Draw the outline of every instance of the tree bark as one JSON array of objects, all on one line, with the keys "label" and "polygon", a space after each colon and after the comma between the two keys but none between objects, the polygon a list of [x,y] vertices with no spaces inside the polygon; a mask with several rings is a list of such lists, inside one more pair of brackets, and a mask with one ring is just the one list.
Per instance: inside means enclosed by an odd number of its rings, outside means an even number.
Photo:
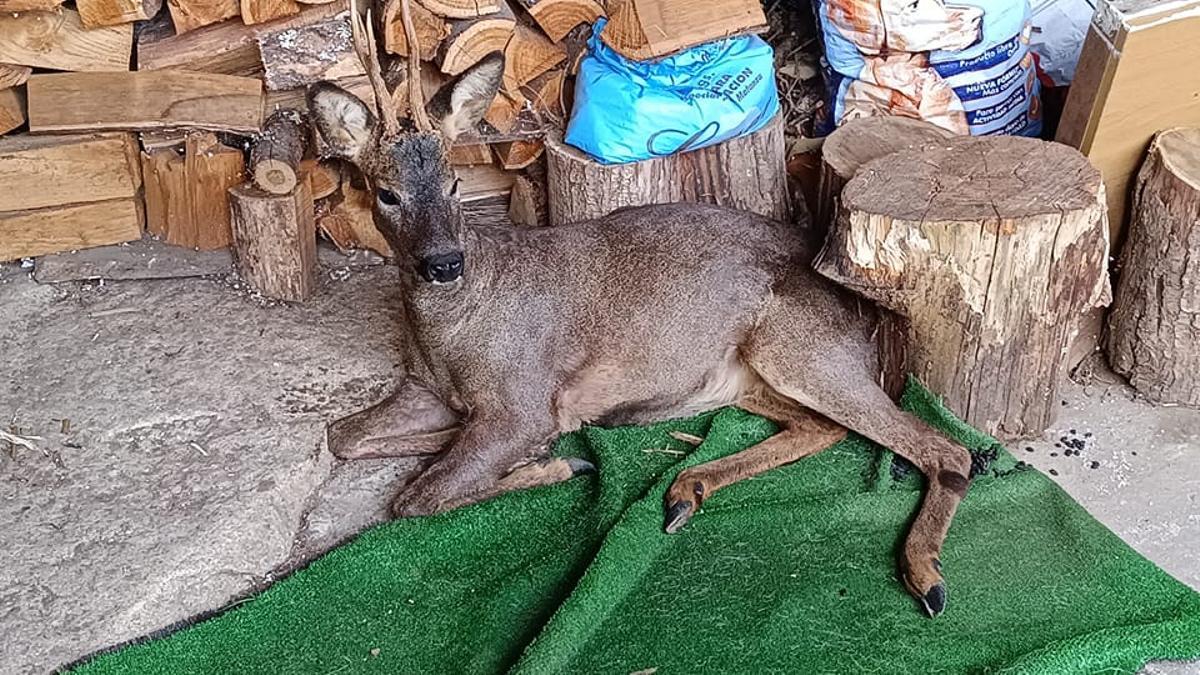
[{"label": "tree bark", "polygon": [[280,109],[271,114],[264,124],[263,130],[255,139],[250,151],[250,164],[253,181],[258,188],[272,194],[282,195],[291,192],[297,184],[300,163],[304,156],[307,145],[307,126],[300,112],[294,109]]},{"label": "tree bark", "polygon": [[315,246],[314,206],[307,176],[303,176],[295,190],[288,195],[275,195],[260,191],[251,184],[243,184],[229,190],[235,261],[241,277],[264,296],[287,301],[301,301],[311,297],[315,284]]},{"label": "tree bark", "polygon": [[1200,128],[1163,130],[1152,142],[1146,161],[1138,174],[1128,237],[1121,254],[1116,299],[1109,320],[1106,347],[1113,369],[1130,380],[1132,386],[1151,401],[1200,406],[1200,273],[1193,256],[1200,248]]},{"label": "tree bark", "polygon": [[682,202],[714,203],[752,212],[786,222],[790,215],[784,155],[784,143],[781,119],[778,115],[756,133],[690,152],[619,165],[601,164],[563,142],[560,135],[548,133],[546,143],[550,224],[557,225],[594,219],[622,207],[650,204]]},{"label": "tree bark", "polygon": [[[817,270],[904,317],[906,326],[895,316],[885,316],[880,330],[892,343],[883,352],[884,380],[911,373],[944,398],[947,406],[967,422],[1004,440],[1038,435],[1053,422],[1059,405],[1057,392],[1068,347],[1086,310],[1111,300],[1107,273],[1108,237],[1103,187],[1099,173],[1077,152],[1065,146],[1017,137],[956,137],[922,149],[899,151],[864,164],[843,191],[837,219],[817,263]],[[900,357],[895,338],[903,330],[904,356]]]}]

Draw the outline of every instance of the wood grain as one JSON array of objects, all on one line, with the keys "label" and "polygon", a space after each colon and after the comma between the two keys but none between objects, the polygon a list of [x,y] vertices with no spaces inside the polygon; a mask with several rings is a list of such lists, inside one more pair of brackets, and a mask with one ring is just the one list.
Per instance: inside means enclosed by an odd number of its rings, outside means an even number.
[{"label": "wood grain", "polygon": [[500,11],[501,5],[505,0],[420,0],[420,4],[438,15],[449,18],[471,18],[495,13]]},{"label": "wood grain", "polygon": [[448,75],[457,75],[478,62],[485,56],[494,51],[504,51],[514,31],[516,24],[515,16],[507,4],[503,4],[498,12],[485,16],[469,19],[461,19],[450,21],[450,33],[442,42],[435,59],[442,72]]},{"label": "wood grain", "polygon": [[167,0],[169,11],[177,33],[181,34],[240,15],[240,0]]},{"label": "wood grain", "polygon": [[34,132],[66,132],[84,130],[137,130],[176,127],[185,127],[236,132],[255,132],[260,128],[262,113],[261,83],[256,79],[217,74],[165,70],[116,73],[71,73],[37,74],[28,80],[30,129]]},{"label": "wood grain", "polygon": [[606,13],[599,3],[594,0],[520,0],[531,16],[552,41],[559,42],[574,28],[582,23],[591,23]]},{"label": "wood grain", "polygon": [[19,86],[25,83],[32,71],[31,67],[18,65],[0,63],[0,89]]},{"label": "wood grain", "polygon": [[24,86],[0,89],[0,135],[6,134],[26,123],[26,107]]},{"label": "wood grain", "polygon": [[79,13],[73,10],[63,9],[55,12],[30,12],[0,15],[0,62],[58,70],[79,71],[125,71],[129,69],[133,40],[132,24],[125,24],[88,30],[83,26]]},{"label": "wood grain", "polygon": [[262,65],[253,29],[235,18],[177,35],[171,30],[169,21],[165,22],[165,30],[160,29],[157,21],[153,22],[154,29],[143,29],[138,35],[137,70],[159,70],[168,68],[252,77],[259,77],[262,72]]},{"label": "wood grain", "polygon": [[162,0],[76,0],[76,7],[80,14],[82,23],[87,29],[121,24],[152,19],[158,13],[162,6]]},{"label": "wood grain", "polygon": [[0,184],[6,188],[0,191],[0,211],[26,210],[77,203],[134,197],[141,185],[140,172],[136,158],[136,141],[131,134],[108,133],[89,135],[57,136],[16,136],[0,140]]},{"label": "wood grain", "polygon": [[[450,28],[446,20],[426,8],[420,3],[410,0],[410,12],[420,46],[420,58],[427,61],[434,58],[442,41],[450,34]],[[384,33],[383,42],[385,50],[390,53],[405,56],[411,54],[399,12],[400,0],[390,0],[386,3],[383,18]]]},{"label": "wood grain", "polygon": [[246,173],[242,151],[221,145],[211,133],[191,133],[185,140],[183,157],[175,149],[163,149],[143,153],[142,158],[145,187],[147,230],[168,243],[200,250],[212,250],[228,247],[232,240],[230,221],[228,189],[242,182]]},{"label": "wood grain", "polygon": [[248,183],[230,189],[230,202],[233,228],[235,265],[243,279],[265,296],[288,301],[300,301],[311,297],[315,287],[316,249],[315,239],[314,208],[308,177],[306,175],[293,192],[286,195],[274,195],[260,191]]},{"label": "wood grain", "polygon": [[240,0],[241,17],[244,23],[248,25],[263,23],[271,20],[298,14],[302,6],[293,0]]},{"label": "wood grain", "polygon": [[141,237],[141,199],[118,199],[113,200],[25,211],[0,212],[0,261],[133,241]]},{"label": "wood grain", "polygon": [[601,39],[610,47],[627,58],[643,60],[664,56],[692,46],[733,35],[766,28],[766,18],[759,0],[708,0],[702,3],[691,0],[610,0],[608,4],[609,21],[601,32]]}]

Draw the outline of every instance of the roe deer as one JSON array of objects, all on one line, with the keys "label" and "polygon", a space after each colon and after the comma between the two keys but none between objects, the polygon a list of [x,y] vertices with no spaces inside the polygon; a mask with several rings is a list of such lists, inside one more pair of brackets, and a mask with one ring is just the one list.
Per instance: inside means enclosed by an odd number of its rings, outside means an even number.
[{"label": "roe deer", "polygon": [[[459,132],[476,126],[502,82],[503,57],[492,54],[438,91],[426,108],[418,86],[408,91],[418,129],[402,129],[382,78],[372,38],[356,20],[356,44],[373,86],[378,115],[359,99],[331,83],[318,83],[307,92],[311,115],[328,153],[356,164],[375,192],[374,222],[396,252],[405,317],[403,324],[410,379],[398,395],[331,428],[331,445],[340,457],[395,456],[446,449],[393,502],[395,516],[427,515],[488,498],[508,490],[555,482],[592,468],[580,459],[546,459],[546,448],[557,435],[590,424],[637,424],[737,405],[775,420],[782,429],[776,436],[738,454],[681,472],[665,496],[665,530],[675,532],[718,490],[736,481],[816,453],[853,430],[909,458],[928,478],[928,489],[898,560],[904,583],[932,617],[944,611],[946,595],[938,558],[951,519],[969,484],[969,452],[896,406],[879,385],[872,319],[862,316],[855,300],[813,271],[796,227],[716,206],[681,204],[626,208],[594,221],[540,229],[481,228],[464,221],[446,148]],[[408,82],[420,82],[417,59],[410,59]],[[428,397],[425,385],[455,413]]]}]

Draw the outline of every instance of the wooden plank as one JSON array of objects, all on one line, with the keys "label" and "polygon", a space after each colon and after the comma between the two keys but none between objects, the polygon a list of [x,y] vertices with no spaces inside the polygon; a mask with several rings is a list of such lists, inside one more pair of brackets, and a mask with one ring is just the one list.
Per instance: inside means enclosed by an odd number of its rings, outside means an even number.
[{"label": "wooden plank", "polygon": [[132,241],[141,238],[141,200],[129,198],[32,210],[0,212],[0,260],[8,260]]},{"label": "wooden plank", "polygon": [[26,111],[24,86],[0,89],[0,135],[8,133],[18,128],[26,122]]},{"label": "wooden plank", "polygon": [[729,36],[765,28],[766,18],[759,0],[709,0],[705,2],[690,0],[612,0],[608,3],[609,19],[601,34],[601,39],[614,50],[631,59],[644,60],[667,55],[692,46]]},{"label": "wooden plank", "polygon": [[76,6],[80,14],[83,25],[88,28],[116,25],[138,21],[145,21],[154,18],[162,6],[162,0],[76,0]]},{"label": "wooden plank", "polygon": [[182,34],[195,29],[222,21],[240,15],[240,5],[239,0],[167,0],[169,11],[177,33]]},{"label": "wooden plank", "polygon": [[248,25],[258,24],[299,13],[301,6],[294,0],[240,0],[241,16],[244,23]]},{"label": "wooden plank", "polygon": [[0,63],[0,89],[19,86],[25,83],[33,70],[27,66]]},{"label": "wooden plank", "polygon": [[18,211],[86,202],[135,197],[141,184],[136,155],[136,141],[130,134],[108,133],[104,134],[65,136],[17,136],[0,139],[0,184],[6,188],[0,191],[0,211]]},{"label": "wooden plank", "polygon": [[253,29],[235,18],[181,34],[175,34],[168,19],[153,22],[138,34],[137,70],[159,70],[168,68],[252,77],[259,77],[263,70]]},{"label": "wooden plank", "polygon": [[79,13],[73,10],[63,9],[55,12],[30,12],[0,15],[0,62],[58,70],[81,71],[125,71],[129,69],[133,40],[132,24],[125,24],[88,30],[83,26]]},{"label": "wooden plank", "polygon": [[215,74],[164,70],[117,73],[71,73],[37,74],[29,79],[29,118],[31,132],[65,132],[82,130],[145,129],[186,127],[237,132],[256,132],[260,127],[262,115],[262,85],[257,79]]},{"label": "wooden plank", "polygon": [[1129,194],[1135,174],[1154,134],[1165,128],[1200,125],[1200,90],[1195,79],[1180,78],[1177,64],[1200,60],[1200,42],[1194,38],[1200,31],[1200,0],[1127,9],[1111,1],[1099,5],[1083,46],[1075,80],[1067,100],[1056,139],[1080,149],[1104,175],[1111,238],[1115,247],[1121,241],[1127,216]]},{"label": "wooden plank", "polygon": [[324,5],[315,6],[293,17],[266,24],[255,31],[264,69],[264,82],[268,90],[280,90],[302,87],[324,80],[333,80],[366,74],[353,48],[348,3],[342,0]]}]

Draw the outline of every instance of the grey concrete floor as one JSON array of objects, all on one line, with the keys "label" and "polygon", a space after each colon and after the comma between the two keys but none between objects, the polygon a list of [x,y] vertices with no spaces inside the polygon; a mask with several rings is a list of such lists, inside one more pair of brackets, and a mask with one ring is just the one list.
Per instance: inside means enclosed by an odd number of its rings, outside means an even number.
[{"label": "grey concrete floor", "polygon": [[[417,465],[390,460],[342,463],[332,459],[324,443],[325,423],[379,400],[397,381],[398,356],[392,330],[397,312],[390,267],[325,268],[318,297],[300,306],[265,302],[227,278],[40,284],[12,264],[0,266],[0,425],[35,439],[33,448],[0,446],[0,673],[42,673],[93,651],[226,604],[273,580],[275,574],[321,552],[384,516],[387,500]],[[1127,542],[1184,582],[1200,590],[1200,410],[1149,407],[1102,369],[1086,384],[1066,383],[1061,421],[1045,441],[1016,444],[1012,451],[1042,470],[1055,469],[1057,481]],[[1200,673],[1198,664],[1162,664],[1146,669],[1161,674]],[[1067,456],[1053,444],[1063,436],[1083,442],[1079,456]]]}]

